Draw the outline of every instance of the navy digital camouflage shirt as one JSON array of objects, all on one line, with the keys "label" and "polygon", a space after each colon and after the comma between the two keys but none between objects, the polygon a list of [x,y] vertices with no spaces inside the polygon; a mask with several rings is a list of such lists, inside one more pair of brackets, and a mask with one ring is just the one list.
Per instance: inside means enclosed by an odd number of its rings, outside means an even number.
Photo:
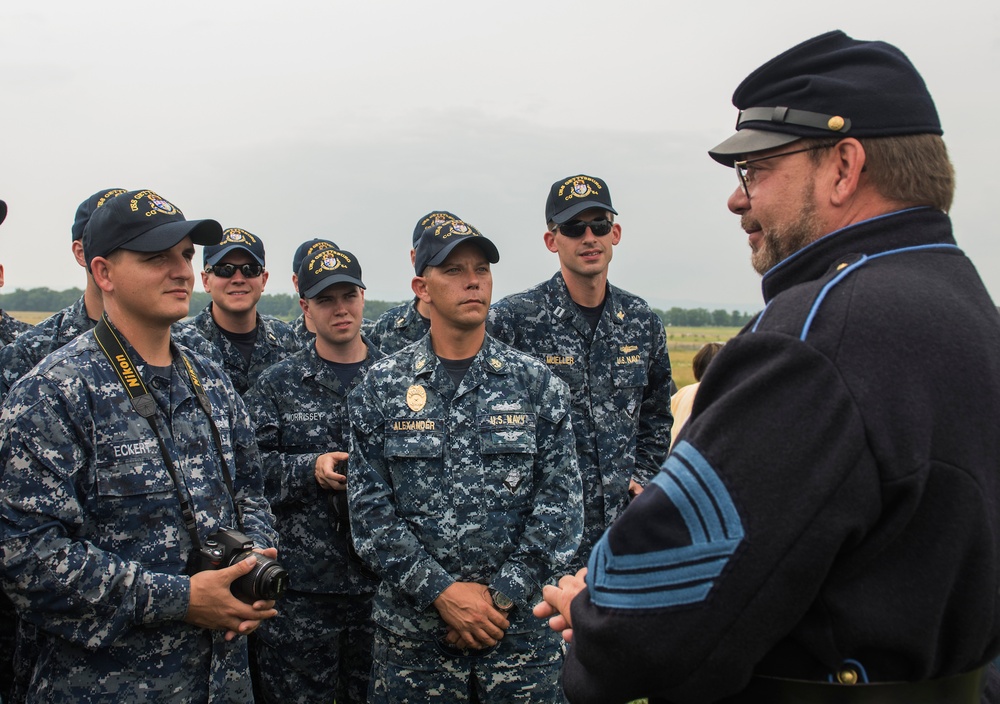
[{"label": "navy digital camouflage shirt", "polygon": [[211,303],[191,320],[180,325],[183,332],[180,338],[182,342],[195,349],[202,350],[201,343],[189,340],[190,334],[199,334],[210,342],[216,350],[212,357],[226,371],[238,393],[245,394],[257,376],[269,367],[302,348],[289,324],[275,317],[257,314],[257,337],[248,365],[241,351],[222,332],[211,315]]},{"label": "navy digital camouflage shirt", "polygon": [[15,381],[25,374],[47,355],[63,346],[82,333],[93,328],[96,324],[87,314],[84,298],[81,296],[75,303],[54,314],[31,328],[21,335],[12,343],[0,349],[0,401],[4,398]]},{"label": "navy digital camouflage shirt", "polygon": [[[114,370],[91,334],[84,334],[52,354],[13,386],[0,415],[0,560],[4,586],[24,620],[40,629],[40,653],[27,699],[34,702],[149,701],[165,702],[246,701],[250,698],[246,642],[242,636],[226,643],[222,631],[212,632],[185,623],[190,589],[185,570],[192,543],[182,518],[179,499],[149,423],[134,410]],[[209,423],[178,353],[183,350],[193,366],[207,395],[243,516],[243,530],[261,547],[276,545],[271,515],[263,493],[260,458],[245,406],[219,367],[176,346],[169,380],[147,366],[130,346],[125,347],[160,410],[154,417],[178,476],[192,502],[200,540],[219,529],[238,526],[233,500],[225,485]]]},{"label": "navy digital camouflage shirt", "polygon": [[644,300],[609,284],[602,315],[594,332],[570,296],[561,273],[556,273],[549,281],[503,299],[492,306],[487,327],[493,336],[539,359],[568,384],[572,393],[573,425],[585,498],[586,524],[581,549],[574,566],[583,567],[593,545],[628,505],[630,479],[644,485],[658,472],[669,451],[672,418],[670,411],[670,366],[663,324]]},{"label": "navy digital camouflage shirt", "polygon": [[[318,456],[328,452],[349,450],[350,426],[347,410],[348,389],[343,386],[331,365],[317,355],[315,345],[311,345],[272,367],[262,374],[245,397],[253,421],[265,471],[265,492],[276,518],[275,526],[281,536],[282,552],[281,563],[289,572],[291,588],[297,591],[331,594],[360,594],[373,592],[378,582],[363,575],[357,563],[349,557],[347,516],[338,516],[335,493],[320,486],[315,479],[315,463]],[[369,352],[351,387],[356,386],[373,362],[384,356],[369,343]]]},{"label": "navy digital camouflage shirt", "polygon": [[12,317],[5,311],[0,310],[0,346],[8,345],[15,340],[18,336],[31,329],[31,325]]},{"label": "navy digital camouflage shirt", "polygon": [[416,298],[387,310],[375,321],[370,339],[386,354],[391,354],[423,338],[429,330],[430,326],[429,320],[418,313],[416,309]]},{"label": "navy digital camouflage shirt", "polygon": [[352,436],[348,486],[352,528],[358,552],[373,564],[383,580],[374,600],[374,622],[395,633],[416,639],[434,639],[447,628],[432,602],[456,580],[488,584],[515,601],[509,634],[545,629],[545,623],[530,614],[544,584],[561,574],[578,547],[582,526],[582,490],[576,461],[566,386],[541,363],[487,336],[458,389],[433,351],[429,334],[417,343],[374,364],[350,397]]}]

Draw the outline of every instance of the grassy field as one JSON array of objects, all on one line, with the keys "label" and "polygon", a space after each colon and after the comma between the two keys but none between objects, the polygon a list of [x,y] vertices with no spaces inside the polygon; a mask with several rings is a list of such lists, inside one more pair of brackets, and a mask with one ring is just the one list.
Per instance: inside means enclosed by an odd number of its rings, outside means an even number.
[{"label": "grassy field", "polygon": [[50,312],[24,311],[7,311],[7,313],[16,319],[34,325],[53,314]]},{"label": "grassy field", "polygon": [[725,342],[738,333],[741,328],[735,327],[666,327],[668,350],[672,368],[673,378],[678,388],[695,382],[691,364],[692,358],[703,345],[710,342]]}]

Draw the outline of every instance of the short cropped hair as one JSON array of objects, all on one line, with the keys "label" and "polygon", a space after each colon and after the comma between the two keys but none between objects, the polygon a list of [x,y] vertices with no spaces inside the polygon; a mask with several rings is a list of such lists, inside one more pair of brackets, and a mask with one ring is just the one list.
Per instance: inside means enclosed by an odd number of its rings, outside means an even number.
[{"label": "short cropped hair", "polygon": [[[865,171],[872,185],[880,195],[889,200],[915,206],[929,206],[945,212],[949,211],[954,197],[955,173],[943,140],[939,135],[929,134],[858,138],[866,153]],[[823,139],[803,140],[803,147],[830,143]],[[825,151],[810,151],[810,155],[817,163],[822,159]]]},{"label": "short cropped hair", "polygon": [[692,357],[692,369],[696,381],[700,381],[706,370],[709,364],[722,348],[724,343],[718,342],[708,342]]}]

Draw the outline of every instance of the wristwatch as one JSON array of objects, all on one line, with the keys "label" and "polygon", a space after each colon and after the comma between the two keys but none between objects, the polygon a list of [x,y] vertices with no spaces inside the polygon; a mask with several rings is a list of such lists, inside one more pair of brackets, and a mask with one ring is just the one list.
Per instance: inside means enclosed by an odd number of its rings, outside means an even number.
[{"label": "wristwatch", "polygon": [[489,593],[491,597],[493,606],[499,611],[505,614],[512,610],[514,607],[514,603],[512,599],[505,594],[493,588],[489,588]]}]

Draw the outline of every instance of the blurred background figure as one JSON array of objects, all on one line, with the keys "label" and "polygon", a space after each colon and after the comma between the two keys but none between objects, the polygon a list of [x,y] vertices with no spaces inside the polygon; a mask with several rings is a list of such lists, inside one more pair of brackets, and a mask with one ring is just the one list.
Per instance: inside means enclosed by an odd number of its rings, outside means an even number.
[{"label": "blurred background figure", "polygon": [[671,410],[674,420],[671,433],[671,447],[675,443],[678,436],[685,424],[691,413],[695,396],[702,377],[710,362],[723,347],[724,342],[708,342],[692,357],[692,366],[695,382],[680,388],[671,398]]}]

